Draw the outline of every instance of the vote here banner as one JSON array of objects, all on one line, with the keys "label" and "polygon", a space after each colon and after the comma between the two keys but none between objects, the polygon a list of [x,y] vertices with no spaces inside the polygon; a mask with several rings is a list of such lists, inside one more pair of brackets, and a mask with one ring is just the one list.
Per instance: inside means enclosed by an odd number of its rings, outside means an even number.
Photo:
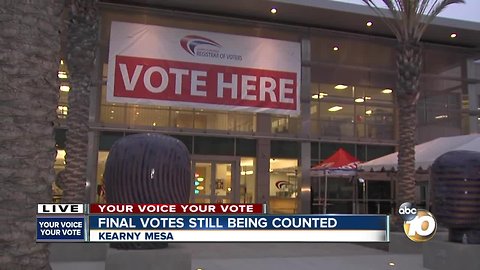
[{"label": "vote here banner", "polygon": [[289,41],[174,28],[152,25],[113,21],[111,25],[108,67],[107,92],[107,102],[143,105],[187,107],[206,109],[281,114],[298,116],[300,112],[301,50],[300,43]]}]

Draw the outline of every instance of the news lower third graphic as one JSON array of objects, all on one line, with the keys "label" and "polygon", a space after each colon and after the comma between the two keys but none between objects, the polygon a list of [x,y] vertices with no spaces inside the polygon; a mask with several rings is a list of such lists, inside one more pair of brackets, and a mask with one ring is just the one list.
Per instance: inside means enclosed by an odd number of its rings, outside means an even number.
[{"label": "news lower third graphic", "polygon": [[436,220],[432,213],[424,209],[417,209],[414,204],[409,202],[404,202],[399,208],[398,212],[400,216],[404,221],[403,229],[407,237],[411,240],[415,242],[425,242],[433,238],[436,232],[437,226]]},{"label": "news lower third graphic", "polygon": [[37,242],[161,242],[322,242],[389,242],[389,217],[385,215],[360,215],[334,214],[320,215],[316,214],[308,215],[276,215],[266,214],[266,207],[261,204],[105,204],[39,204],[37,214]]}]

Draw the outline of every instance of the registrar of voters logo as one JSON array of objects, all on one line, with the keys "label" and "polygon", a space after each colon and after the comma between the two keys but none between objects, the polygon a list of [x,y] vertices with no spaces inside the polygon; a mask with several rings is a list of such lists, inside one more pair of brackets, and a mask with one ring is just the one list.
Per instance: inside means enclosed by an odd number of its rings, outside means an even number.
[{"label": "registrar of voters logo", "polygon": [[404,202],[399,208],[398,212],[400,216],[404,221],[403,228],[406,235],[409,239],[415,242],[425,242],[431,239],[435,234],[437,228],[437,224],[435,219],[431,212],[424,209],[417,209],[414,204],[408,202]]}]

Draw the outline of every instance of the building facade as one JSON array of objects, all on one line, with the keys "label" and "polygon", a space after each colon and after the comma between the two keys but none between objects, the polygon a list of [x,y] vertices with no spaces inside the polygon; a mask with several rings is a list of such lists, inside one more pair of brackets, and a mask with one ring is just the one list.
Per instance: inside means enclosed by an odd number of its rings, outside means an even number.
[{"label": "building facade", "polygon": [[[380,19],[365,15],[358,15],[363,24],[373,20],[374,26],[366,26],[363,32],[330,29],[321,25],[327,19],[319,19],[316,25],[272,19],[268,1],[260,1],[266,15],[262,18],[252,18],[242,15],[242,11],[213,12],[209,5],[196,4],[191,10],[184,7],[190,1],[179,1],[179,6],[156,6],[154,1],[126,1],[121,4],[100,2],[101,22],[99,45],[100,63],[98,73],[102,78],[101,87],[91,95],[87,195],[89,201],[96,201],[109,149],[117,139],[130,134],[152,132],[170,135],[182,141],[191,153],[192,163],[192,184],[191,201],[202,203],[268,203],[271,213],[314,213],[321,208],[323,191],[318,179],[310,178],[310,168],[332,154],[341,147],[362,161],[367,161],[396,151],[398,132],[397,114],[395,97],[395,40],[369,27],[380,27]],[[173,102],[168,106],[164,106],[111,102],[107,101],[107,86],[111,26],[114,21],[166,27],[186,30],[212,32],[234,35],[241,37],[257,37],[298,43],[301,49],[301,84],[299,100],[300,114],[296,116],[188,107]],[[424,42],[424,64],[421,82],[422,93],[417,110],[418,128],[417,141],[422,142],[441,136],[459,135],[478,131],[478,70],[475,63],[475,50],[471,45],[445,44]],[[340,213],[362,212],[379,213],[391,213],[394,189],[390,181],[372,180],[361,186],[351,179],[337,179],[330,182],[327,190],[329,198],[328,211]],[[56,165],[57,172],[63,168],[62,152],[64,132],[61,120],[68,115],[67,90],[65,86],[60,92],[58,141],[59,153]],[[419,200],[425,199],[425,186],[418,185]],[[295,6],[289,8],[307,11],[312,8]],[[68,74],[68,63],[63,63],[60,68]],[[449,27],[438,29],[448,35]],[[68,85],[68,75],[62,81],[62,85]],[[328,9],[323,8],[320,14],[328,14]]]}]

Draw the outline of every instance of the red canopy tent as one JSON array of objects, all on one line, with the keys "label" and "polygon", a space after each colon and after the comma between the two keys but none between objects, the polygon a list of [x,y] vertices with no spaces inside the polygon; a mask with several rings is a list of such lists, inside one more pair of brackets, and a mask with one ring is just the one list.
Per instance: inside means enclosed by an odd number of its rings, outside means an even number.
[{"label": "red canopy tent", "polygon": [[348,172],[352,172],[354,174],[360,161],[345,150],[343,148],[339,148],[335,153],[317,165],[312,168],[312,173],[321,173],[321,175],[326,174],[333,174],[340,175],[343,173],[346,175],[352,175]]},{"label": "red canopy tent", "polygon": [[[357,166],[360,162],[359,160],[350,154],[345,150],[343,148],[339,148],[335,153],[317,165],[311,168],[311,176],[316,177],[325,176],[325,185],[324,192],[325,190],[323,208],[324,213],[326,213],[327,199],[327,187],[328,175],[339,177],[351,176],[355,175],[357,170]],[[319,180],[319,191],[320,189],[320,178]]]}]

